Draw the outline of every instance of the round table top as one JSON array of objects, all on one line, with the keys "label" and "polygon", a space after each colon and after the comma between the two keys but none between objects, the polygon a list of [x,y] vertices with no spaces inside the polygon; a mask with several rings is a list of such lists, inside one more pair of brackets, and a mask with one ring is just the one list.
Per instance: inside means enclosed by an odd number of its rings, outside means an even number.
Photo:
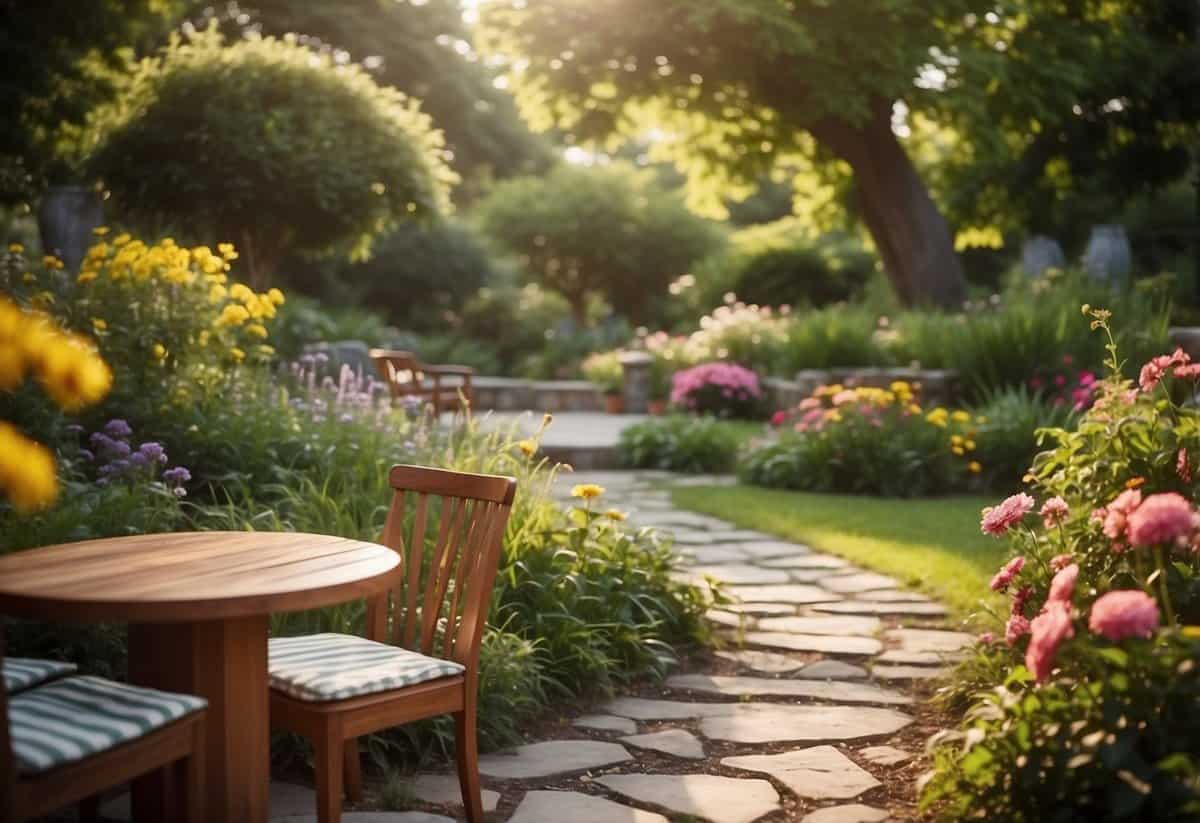
[{"label": "round table top", "polygon": [[0,557],[0,614],[56,620],[109,620],[117,622],[168,622],[234,618],[321,607],[380,593],[393,583],[400,560],[399,554],[385,546],[340,537],[292,532],[184,532],[101,539],[37,548]]}]

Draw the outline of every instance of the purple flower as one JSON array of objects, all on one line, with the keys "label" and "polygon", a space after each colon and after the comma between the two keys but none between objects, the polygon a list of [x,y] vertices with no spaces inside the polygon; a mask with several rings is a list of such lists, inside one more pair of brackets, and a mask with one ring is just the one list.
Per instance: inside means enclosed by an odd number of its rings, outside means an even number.
[{"label": "purple flower", "polygon": [[169,485],[180,485],[189,481],[192,479],[190,472],[186,467],[181,466],[177,466],[164,471],[162,478]]},{"label": "purple flower", "polygon": [[147,442],[141,444],[138,451],[149,463],[166,463],[168,458],[161,444],[157,442]]},{"label": "purple flower", "polygon": [[143,468],[149,465],[149,460],[146,455],[140,451],[132,454],[129,459],[130,464],[138,468]]},{"label": "purple flower", "polygon": [[114,419],[106,423],[103,430],[108,436],[119,439],[128,437],[132,435],[132,430],[128,423],[122,419]]}]

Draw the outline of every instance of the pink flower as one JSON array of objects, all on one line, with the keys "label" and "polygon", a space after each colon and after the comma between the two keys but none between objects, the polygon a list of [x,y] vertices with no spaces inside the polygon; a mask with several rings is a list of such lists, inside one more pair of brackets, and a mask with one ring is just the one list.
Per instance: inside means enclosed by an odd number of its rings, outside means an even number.
[{"label": "pink flower", "polygon": [[841,406],[853,402],[857,399],[857,395],[854,391],[846,389],[836,394],[832,398],[832,402],[834,406]]},{"label": "pink flower", "polygon": [[1072,355],[1068,354],[1064,354],[1062,359],[1063,365],[1069,366],[1073,365],[1074,361]]},{"label": "pink flower", "polygon": [[1072,564],[1073,560],[1072,555],[1064,553],[1056,556],[1050,560],[1049,564],[1051,569],[1056,572],[1060,571]]},{"label": "pink flower", "polygon": [[976,638],[976,642],[980,645],[989,645],[995,642],[995,635],[991,632],[983,632]]},{"label": "pink flower", "polygon": [[1160,494],[1150,495],[1139,507],[1128,516],[1127,532],[1131,544],[1135,546],[1146,546],[1155,544],[1172,542],[1178,539],[1189,537],[1197,527],[1197,516],[1190,503],[1179,494],[1172,492]]},{"label": "pink flower", "polygon": [[1054,379],[1054,385],[1060,388],[1066,385],[1066,377],[1063,375],[1056,375]]},{"label": "pink flower", "polygon": [[770,421],[771,425],[777,427],[782,425],[787,420],[787,413],[781,410],[775,412],[772,416]]},{"label": "pink flower", "polygon": [[1007,532],[1010,527],[1017,523],[1035,507],[1035,501],[1031,496],[1025,493],[1019,493],[1008,498],[997,506],[985,508],[982,513],[981,524],[981,532],[997,537]]},{"label": "pink flower", "polygon": [[1130,489],[1123,492],[1104,509],[1103,530],[1106,536],[1116,544],[1114,548],[1118,550],[1123,549],[1128,518],[1142,504],[1142,495],[1140,491],[1135,489]]},{"label": "pink flower", "polygon": [[1183,379],[1200,379],[1200,364],[1193,364],[1177,367],[1174,371],[1175,377]]},{"label": "pink flower", "polygon": [[1049,529],[1055,526],[1064,520],[1069,512],[1069,507],[1065,500],[1060,496],[1055,496],[1044,503],[1039,513],[1042,516],[1045,527]]},{"label": "pink flower", "polygon": [[1075,585],[1079,572],[1079,565],[1071,564],[1056,573],[1052,581],[1047,600],[1048,604],[1052,602],[1069,604],[1073,595]]},{"label": "pink flower", "polygon": [[1096,600],[1092,607],[1089,623],[1090,630],[1114,642],[1130,637],[1150,638],[1159,623],[1158,607],[1154,599],[1141,590],[1115,590],[1107,593]]},{"label": "pink flower", "polygon": [[1030,623],[1031,638],[1026,652],[1025,665],[1033,674],[1038,683],[1043,683],[1050,675],[1060,646],[1064,640],[1073,637],[1074,633],[1068,605],[1059,601],[1050,601],[1039,616]]},{"label": "pink flower", "polygon": [[1022,615],[1012,615],[1006,623],[1005,632],[1005,641],[1007,645],[1011,647],[1015,645],[1020,638],[1030,632],[1031,626],[1030,621]]},{"label": "pink flower", "polygon": [[798,408],[803,411],[810,410],[816,408],[820,408],[822,404],[820,399],[815,397],[808,397],[800,402]]},{"label": "pink flower", "polygon": [[1033,590],[1030,585],[1023,586],[1014,593],[1010,609],[1010,614],[1023,616],[1026,604],[1032,596]]},{"label": "pink flower", "polygon": [[1177,348],[1175,352],[1169,355],[1163,355],[1154,358],[1143,366],[1139,375],[1139,385],[1143,392],[1150,392],[1156,387],[1166,372],[1173,367],[1182,367],[1189,364],[1190,358],[1181,348]]},{"label": "pink flower", "polygon": [[1189,459],[1188,449],[1184,448],[1180,448],[1177,453],[1176,468],[1177,474],[1183,482],[1190,483],[1192,479],[1192,474]]},{"label": "pink flower", "polygon": [[1013,580],[1020,572],[1025,564],[1025,560],[1023,556],[1019,556],[1014,558],[1002,567],[992,579],[990,583],[990,587],[993,591],[1000,592],[1006,591]]}]

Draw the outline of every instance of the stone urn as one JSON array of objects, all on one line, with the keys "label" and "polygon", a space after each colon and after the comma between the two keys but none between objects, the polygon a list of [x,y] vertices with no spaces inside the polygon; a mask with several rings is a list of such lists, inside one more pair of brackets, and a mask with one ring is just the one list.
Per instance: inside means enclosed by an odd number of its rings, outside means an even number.
[{"label": "stone urn", "polygon": [[1026,275],[1030,277],[1039,277],[1049,269],[1057,268],[1061,269],[1065,266],[1066,260],[1062,247],[1054,238],[1044,235],[1033,235],[1024,242],[1021,253],[1022,267]]},{"label": "stone urn", "polygon": [[1083,257],[1083,266],[1092,279],[1110,284],[1123,286],[1128,284],[1132,269],[1132,253],[1131,246],[1123,226],[1115,224],[1094,225]]},{"label": "stone urn", "polygon": [[92,230],[104,224],[102,200],[95,190],[89,187],[72,185],[55,185],[49,187],[43,195],[37,213],[38,226],[44,253],[57,255],[65,263],[65,271],[72,274],[77,271],[93,239]]}]

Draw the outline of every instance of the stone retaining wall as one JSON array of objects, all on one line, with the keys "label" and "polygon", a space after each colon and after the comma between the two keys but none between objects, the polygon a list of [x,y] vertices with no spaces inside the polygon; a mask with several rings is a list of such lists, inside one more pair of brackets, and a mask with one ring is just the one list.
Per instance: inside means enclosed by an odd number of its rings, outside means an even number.
[{"label": "stone retaining wall", "polygon": [[597,412],[604,410],[604,398],[591,383],[582,380],[566,381],[536,381],[520,379],[481,376],[473,378],[474,408],[479,411],[524,411],[529,410],[551,412]]}]

